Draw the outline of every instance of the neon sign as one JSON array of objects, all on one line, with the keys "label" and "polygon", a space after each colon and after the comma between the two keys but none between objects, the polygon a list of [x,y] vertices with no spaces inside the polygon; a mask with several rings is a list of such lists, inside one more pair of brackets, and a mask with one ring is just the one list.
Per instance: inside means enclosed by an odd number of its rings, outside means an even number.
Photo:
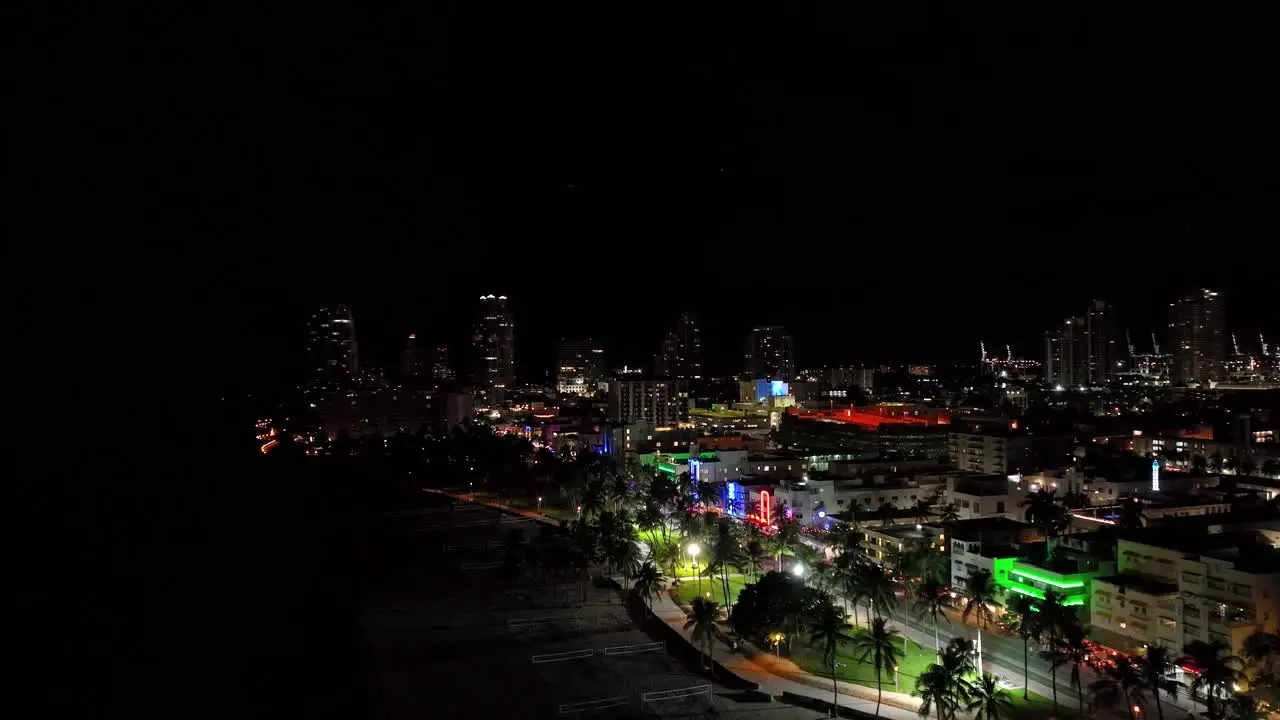
[{"label": "neon sign", "polygon": [[760,496],[760,506],[761,520],[766,524],[770,522],[772,516],[771,507],[771,498],[768,491],[761,491]]},{"label": "neon sign", "polygon": [[1160,465],[1158,459],[1153,459],[1152,464],[1152,491],[1159,491],[1159,477]]}]

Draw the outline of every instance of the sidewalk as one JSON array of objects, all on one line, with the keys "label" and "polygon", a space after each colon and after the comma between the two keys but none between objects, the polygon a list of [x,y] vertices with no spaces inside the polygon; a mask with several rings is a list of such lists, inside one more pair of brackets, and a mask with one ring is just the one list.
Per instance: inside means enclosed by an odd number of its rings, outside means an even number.
[{"label": "sidewalk", "polygon": [[[762,691],[776,697],[785,692],[828,702],[832,701],[832,687],[830,679],[811,675],[801,670],[787,659],[776,660],[763,652],[749,659],[741,651],[733,652],[724,640],[716,637],[712,653],[715,659],[739,677],[757,684]],[[921,701],[906,694],[885,690],[879,716],[896,720],[920,720],[916,711]],[[876,689],[839,681],[839,705],[874,715],[876,708]],[[673,627],[688,641],[691,633],[683,628],[687,616],[665,591],[652,600],[652,609],[655,615]]]}]

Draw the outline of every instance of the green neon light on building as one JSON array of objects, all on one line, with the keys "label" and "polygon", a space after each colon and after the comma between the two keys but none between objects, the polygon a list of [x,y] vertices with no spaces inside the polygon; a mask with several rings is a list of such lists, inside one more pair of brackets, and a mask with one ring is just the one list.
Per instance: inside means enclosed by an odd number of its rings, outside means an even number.
[{"label": "green neon light on building", "polygon": [[1010,571],[1011,574],[1029,578],[1060,588],[1068,589],[1073,588],[1084,587],[1085,583],[1083,581],[1069,582],[1064,582],[1031,572],[1024,571],[1015,569]]},{"label": "green neon light on building", "polygon": [[1043,600],[1045,596],[1044,592],[1034,588],[1024,588],[1017,586],[1009,586],[1009,589],[1020,594],[1027,595],[1027,596]]}]

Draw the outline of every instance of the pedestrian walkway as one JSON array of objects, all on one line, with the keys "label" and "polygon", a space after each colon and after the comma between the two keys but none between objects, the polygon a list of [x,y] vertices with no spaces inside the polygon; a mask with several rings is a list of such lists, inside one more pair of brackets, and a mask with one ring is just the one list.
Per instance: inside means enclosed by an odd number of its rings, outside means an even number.
[{"label": "pedestrian walkway", "polygon": [[[788,660],[778,660],[760,652],[749,658],[741,651],[732,651],[725,640],[716,638],[712,652],[714,659],[731,672],[743,679],[757,684],[762,691],[778,697],[785,692],[829,702],[833,700],[831,680],[806,673]],[[919,720],[918,709],[920,700],[904,693],[885,691],[879,716],[896,720]],[[876,712],[876,689],[839,681],[839,705],[870,714]],[[690,632],[683,627],[688,617],[665,591],[652,599],[652,610],[656,616],[676,629],[690,643]]]}]

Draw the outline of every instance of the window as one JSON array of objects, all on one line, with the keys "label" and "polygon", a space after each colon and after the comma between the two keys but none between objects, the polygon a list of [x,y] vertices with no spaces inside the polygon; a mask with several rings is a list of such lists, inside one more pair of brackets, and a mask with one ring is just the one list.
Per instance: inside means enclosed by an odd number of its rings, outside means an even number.
[{"label": "window", "polygon": [[1001,514],[1005,512],[1005,503],[1002,501],[997,501],[996,506],[996,512]]}]

